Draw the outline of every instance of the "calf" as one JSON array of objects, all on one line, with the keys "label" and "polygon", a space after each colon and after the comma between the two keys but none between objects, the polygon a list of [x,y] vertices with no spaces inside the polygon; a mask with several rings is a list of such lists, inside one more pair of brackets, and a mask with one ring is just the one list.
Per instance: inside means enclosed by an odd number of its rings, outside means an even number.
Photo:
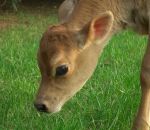
[{"label": "calf", "polygon": [[[131,28],[137,32],[141,34],[147,34],[149,38],[148,42],[147,49],[144,56],[141,69],[141,84],[142,96],[140,106],[132,130],[150,130],[150,59],[150,35],[149,31],[150,17],[150,0],[78,0],[76,4],[72,4],[71,6],[67,7],[69,1],[65,0],[66,4],[61,6],[62,10],[59,14],[65,17],[61,18],[62,23],[54,26],[50,26],[44,34],[41,40],[40,45],[38,52],[38,60],[39,66],[41,73],[41,81],[39,90],[36,99],[35,106],[39,111],[50,112],[54,113],[60,111],[63,104],[79,91],[85,83],[91,76],[96,67],[98,59],[104,48],[107,42],[114,34],[126,29],[127,28]],[[73,10],[70,12],[62,12],[67,9]],[[60,13],[64,13],[63,15]]]}]

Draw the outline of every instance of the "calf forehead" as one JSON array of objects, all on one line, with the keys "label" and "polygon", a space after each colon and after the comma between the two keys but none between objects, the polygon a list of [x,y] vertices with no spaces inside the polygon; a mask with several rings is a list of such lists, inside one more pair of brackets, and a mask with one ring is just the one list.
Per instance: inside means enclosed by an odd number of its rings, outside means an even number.
[{"label": "calf forehead", "polygon": [[74,47],[76,46],[76,42],[75,44],[73,37],[73,33],[71,32],[69,32],[65,30],[49,29],[44,33],[42,40],[41,41],[41,48],[45,49],[44,48],[47,50],[48,48],[52,49],[53,48],[55,50],[54,48],[60,49],[61,48],[67,48]]},{"label": "calf forehead", "polygon": [[50,27],[44,34],[42,38],[40,43],[40,47],[39,52],[41,61],[45,60],[47,64],[47,61],[54,61],[59,59],[61,61],[60,59],[62,59],[62,60],[67,58],[68,60],[68,56],[71,56],[72,58],[73,51],[78,49],[77,47],[77,43],[75,41],[73,37],[73,33],[72,32],[67,30],[68,29],[64,29],[64,27],[54,26],[55,27]]},{"label": "calf forehead", "polygon": [[60,57],[61,55],[61,57],[69,55],[70,52],[75,49],[75,47],[71,40],[68,39],[68,36],[64,35],[65,34],[51,33],[53,34],[48,34],[48,35],[43,37],[41,41],[41,43],[39,51],[40,51],[39,54],[40,54],[42,59],[49,60],[51,60],[53,58]]},{"label": "calf forehead", "polygon": [[48,40],[51,42],[58,43],[56,42],[65,43],[66,41],[67,39],[67,41],[71,40],[71,35],[70,35],[65,32],[50,32],[48,35]]}]

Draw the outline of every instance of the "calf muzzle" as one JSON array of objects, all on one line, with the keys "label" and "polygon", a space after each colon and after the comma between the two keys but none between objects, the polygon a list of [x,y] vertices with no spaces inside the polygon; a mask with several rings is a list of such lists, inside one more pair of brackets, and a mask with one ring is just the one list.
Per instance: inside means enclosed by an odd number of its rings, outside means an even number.
[{"label": "calf muzzle", "polygon": [[35,103],[34,105],[37,110],[41,112],[48,112],[48,109],[46,105],[44,104],[39,104]]}]

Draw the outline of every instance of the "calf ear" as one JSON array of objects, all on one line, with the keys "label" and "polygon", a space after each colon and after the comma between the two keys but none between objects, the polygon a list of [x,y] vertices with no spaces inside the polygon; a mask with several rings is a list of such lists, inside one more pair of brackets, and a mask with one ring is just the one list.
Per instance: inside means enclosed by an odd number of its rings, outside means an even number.
[{"label": "calf ear", "polygon": [[80,47],[84,48],[88,46],[92,43],[104,44],[105,43],[101,41],[103,41],[109,37],[110,31],[111,31],[114,19],[113,14],[109,11],[106,12],[100,16],[95,18],[89,23],[82,28],[77,34],[77,42],[78,42]]}]

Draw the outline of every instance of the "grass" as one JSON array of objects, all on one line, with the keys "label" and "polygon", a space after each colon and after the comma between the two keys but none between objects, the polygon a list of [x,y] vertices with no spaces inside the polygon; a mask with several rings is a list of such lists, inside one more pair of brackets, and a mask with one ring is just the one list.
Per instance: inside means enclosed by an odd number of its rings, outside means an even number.
[{"label": "grass", "polygon": [[17,13],[6,13],[0,16],[0,19],[8,19],[14,17],[17,19],[17,23],[13,26],[0,30],[0,102],[0,130],[130,130],[131,126],[139,104],[140,96],[140,85],[139,80],[140,66],[146,43],[146,37],[140,37],[130,31],[124,32],[113,37],[104,51],[100,59],[96,70],[91,79],[86,84],[82,90],[67,103],[66,103],[61,112],[53,115],[47,114],[41,114],[36,111],[33,106],[34,98],[37,90],[40,77],[39,71],[37,66],[36,55],[40,39],[43,32],[49,24],[53,24],[57,22],[57,18],[54,11],[50,10],[46,12],[30,13],[27,9]]}]

